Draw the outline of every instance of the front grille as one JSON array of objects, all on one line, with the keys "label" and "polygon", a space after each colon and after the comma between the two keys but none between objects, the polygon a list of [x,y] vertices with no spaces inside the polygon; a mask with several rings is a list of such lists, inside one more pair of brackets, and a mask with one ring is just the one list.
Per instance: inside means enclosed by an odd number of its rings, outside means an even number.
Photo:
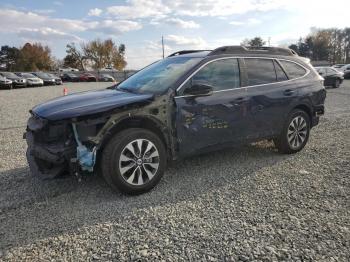
[{"label": "front grille", "polygon": [[42,143],[48,143],[65,142],[72,137],[72,130],[70,125],[66,122],[55,122],[51,123],[47,120],[34,115],[28,119],[27,130],[32,132],[34,137],[35,142]]}]

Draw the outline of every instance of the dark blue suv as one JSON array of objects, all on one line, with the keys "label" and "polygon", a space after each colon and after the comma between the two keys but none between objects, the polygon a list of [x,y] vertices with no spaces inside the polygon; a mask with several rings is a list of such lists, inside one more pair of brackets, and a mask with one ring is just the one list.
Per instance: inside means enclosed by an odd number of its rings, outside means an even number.
[{"label": "dark blue suv", "polygon": [[276,48],[266,48],[250,49],[238,46],[228,46],[209,51],[188,50],[177,52],[162,60],[150,65],[119,84],[104,90],[93,91],[74,94],[58,98],[32,108],[25,135],[28,144],[27,157],[32,173],[43,178],[52,178],[69,172],[78,176],[87,172],[100,171],[112,188],[131,194],[136,194],[148,191],[158,183],[165,170],[167,161],[222,148],[267,139],[273,139],[278,150],[283,153],[295,153],[301,150],[307,142],[311,128],[318,124],[319,118],[324,112],[324,104],[326,93],[322,79],[305,58],[300,57],[290,49]]}]

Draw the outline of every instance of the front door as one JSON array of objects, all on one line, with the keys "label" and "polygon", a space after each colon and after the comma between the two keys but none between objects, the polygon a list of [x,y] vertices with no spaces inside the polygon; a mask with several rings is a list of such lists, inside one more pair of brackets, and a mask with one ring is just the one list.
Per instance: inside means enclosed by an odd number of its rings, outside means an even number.
[{"label": "front door", "polygon": [[[205,148],[213,146],[219,146],[228,142],[239,141],[245,135],[246,117],[247,113],[246,108],[246,89],[240,87],[240,72],[237,58],[226,58],[211,62],[203,67],[192,76],[179,91],[178,95],[175,99],[177,109],[176,116],[176,126],[180,155],[188,155]],[[205,96],[185,95],[187,89],[199,82],[211,86],[213,90],[212,94]]]}]

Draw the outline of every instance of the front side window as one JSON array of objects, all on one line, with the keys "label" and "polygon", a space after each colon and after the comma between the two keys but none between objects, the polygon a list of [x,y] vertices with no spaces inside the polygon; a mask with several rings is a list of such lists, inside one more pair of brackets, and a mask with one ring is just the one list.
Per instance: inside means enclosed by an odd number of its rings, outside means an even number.
[{"label": "front side window", "polygon": [[215,61],[208,64],[201,69],[193,76],[189,82],[192,84],[196,83],[200,83],[208,85],[213,87],[213,91],[225,90],[229,89],[238,88],[240,87],[240,73],[239,69],[238,60],[233,58],[225,59]]},{"label": "front side window", "polygon": [[295,63],[290,61],[280,60],[279,62],[281,63],[287,74],[289,78],[289,79],[293,79],[301,77],[305,75],[306,74],[306,70],[302,67],[299,65]]},{"label": "front side window", "polygon": [[117,86],[118,89],[128,91],[134,93],[145,93],[158,94],[163,92],[170,88],[182,75],[198,63],[202,58],[184,57],[172,57],[160,61],[153,64],[134,74],[130,77]]},{"label": "front side window", "polygon": [[248,58],[246,58],[245,61],[248,79],[248,86],[258,85],[262,84],[266,84],[276,82],[277,77],[272,59],[249,58]]}]

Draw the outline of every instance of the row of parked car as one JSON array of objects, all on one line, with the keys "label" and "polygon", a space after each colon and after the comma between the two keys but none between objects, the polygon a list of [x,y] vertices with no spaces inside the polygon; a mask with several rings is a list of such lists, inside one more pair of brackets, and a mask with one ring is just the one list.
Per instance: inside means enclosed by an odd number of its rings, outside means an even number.
[{"label": "row of parked car", "polygon": [[340,86],[344,79],[349,79],[350,77],[350,64],[337,64],[330,67],[315,67],[316,71],[324,78],[324,83],[325,87],[330,86],[334,88],[338,88]]},{"label": "row of parked car", "polygon": [[23,73],[19,72],[15,73],[11,72],[0,72],[0,88],[6,88],[31,87],[49,85],[60,85],[64,82],[95,82],[99,81],[108,82],[115,82],[115,79],[111,76],[107,74],[102,74],[98,77],[90,73],[83,73],[78,75],[70,72],[57,75],[52,73],[38,72],[30,72],[32,73],[24,72]]},{"label": "row of parked car", "polygon": [[108,74],[102,74],[98,77],[97,78],[94,74],[88,73],[82,73],[78,75],[79,74],[68,72],[61,74],[61,77],[62,81],[69,82],[98,82],[96,81],[105,82],[115,82],[115,78]]}]

